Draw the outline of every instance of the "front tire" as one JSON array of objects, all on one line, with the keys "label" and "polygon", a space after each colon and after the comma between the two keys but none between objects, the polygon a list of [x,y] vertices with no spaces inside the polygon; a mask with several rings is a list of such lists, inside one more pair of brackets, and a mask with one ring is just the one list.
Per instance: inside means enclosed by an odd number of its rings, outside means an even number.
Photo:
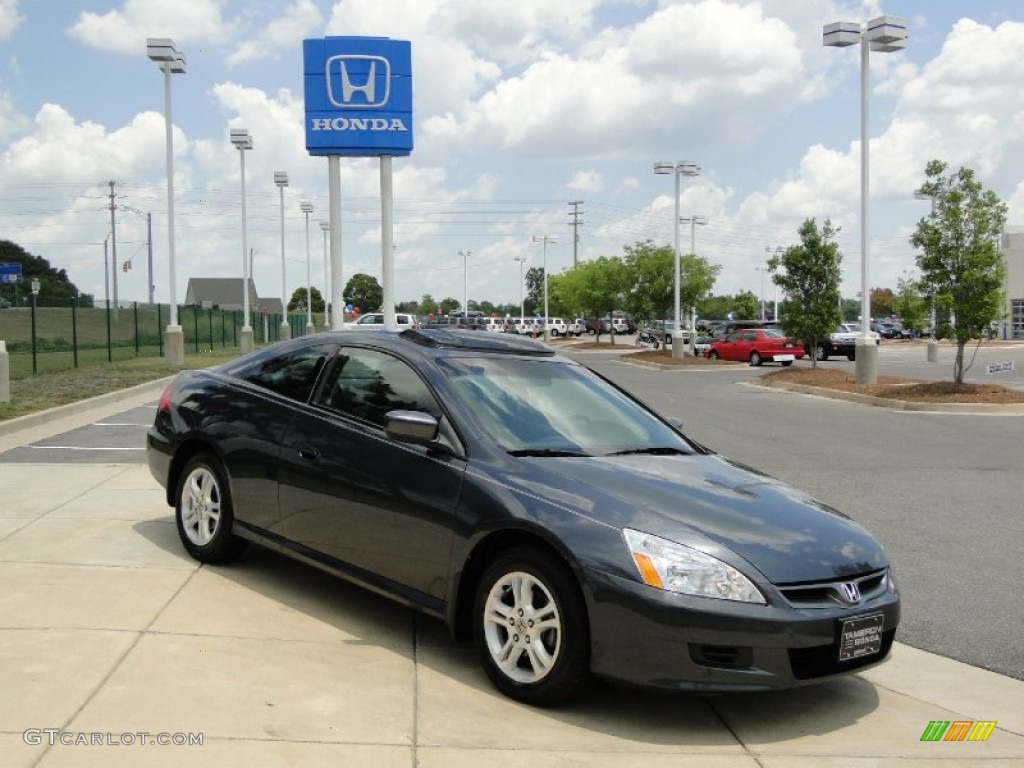
[{"label": "front tire", "polygon": [[181,474],[176,493],[176,526],[182,543],[191,556],[201,562],[224,562],[236,556],[244,546],[245,541],[233,535],[233,514],[229,491],[224,472],[218,460],[209,454],[200,453],[190,459]]},{"label": "front tire", "polygon": [[476,640],[483,668],[495,687],[509,697],[533,705],[545,705],[563,701],[578,693],[589,677],[590,651],[589,629],[583,601],[573,574],[565,564],[533,549],[517,548],[503,553],[485,572],[478,586],[474,608],[474,621]]},{"label": "front tire", "polygon": [[708,353],[708,358],[714,360],[718,360],[719,358],[719,353],[715,350],[710,350]]}]

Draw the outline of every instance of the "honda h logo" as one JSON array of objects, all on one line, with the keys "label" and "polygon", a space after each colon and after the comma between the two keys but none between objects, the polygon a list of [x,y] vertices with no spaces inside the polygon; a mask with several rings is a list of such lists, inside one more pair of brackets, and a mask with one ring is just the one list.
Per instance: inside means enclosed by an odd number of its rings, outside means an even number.
[{"label": "honda h logo", "polygon": [[851,604],[859,602],[861,599],[861,593],[858,584],[854,583],[843,583],[842,588],[846,601]]},{"label": "honda h logo", "polygon": [[329,57],[326,62],[326,77],[328,97],[333,106],[353,109],[381,108],[387,104],[390,93],[391,74],[389,61],[381,56],[348,54]]}]

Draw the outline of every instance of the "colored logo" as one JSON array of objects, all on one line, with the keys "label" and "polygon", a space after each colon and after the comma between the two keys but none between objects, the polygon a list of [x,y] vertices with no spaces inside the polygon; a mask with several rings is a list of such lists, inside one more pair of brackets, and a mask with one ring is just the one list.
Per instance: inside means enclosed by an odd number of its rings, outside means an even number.
[{"label": "colored logo", "polygon": [[930,721],[919,741],[987,741],[997,725],[997,721]]}]

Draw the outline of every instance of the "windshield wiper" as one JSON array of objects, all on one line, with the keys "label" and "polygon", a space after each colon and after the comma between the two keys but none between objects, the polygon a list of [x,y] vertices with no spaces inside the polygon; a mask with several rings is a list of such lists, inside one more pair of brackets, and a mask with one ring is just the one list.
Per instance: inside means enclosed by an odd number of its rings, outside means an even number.
[{"label": "windshield wiper", "polygon": [[517,457],[588,457],[592,455],[577,451],[559,449],[518,449],[508,451],[509,455]]},{"label": "windshield wiper", "polygon": [[664,446],[654,446],[650,447],[636,448],[618,451],[607,454],[609,456],[634,455],[638,454],[653,455],[689,455],[690,452],[674,447]]}]

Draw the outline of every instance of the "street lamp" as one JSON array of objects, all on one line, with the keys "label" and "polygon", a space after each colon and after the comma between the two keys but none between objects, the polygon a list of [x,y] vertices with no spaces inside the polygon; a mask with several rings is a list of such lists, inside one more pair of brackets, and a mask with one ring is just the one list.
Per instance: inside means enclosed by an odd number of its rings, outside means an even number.
[{"label": "street lamp", "polygon": [[240,162],[241,190],[242,248],[243,304],[243,323],[240,339],[240,347],[242,355],[254,349],[253,333],[250,323],[250,313],[249,264],[247,240],[246,210],[245,169],[245,151],[253,149],[253,141],[248,129],[234,129],[230,130],[230,141],[239,150]]},{"label": "street lamp", "polygon": [[528,256],[520,256],[518,255],[513,257],[513,260],[520,263],[520,270],[521,274],[520,281],[520,307],[521,311],[520,320],[522,324],[524,317],[524,289],[523,291],[524,284],[523,267],[528,260]]},{"label": "street lamp", "polygon": [[[680,176],[698,176],[701,171],[701,165],[691,161],[680,161],[676,163],[664,162],[658,162],[654,164],[654,173],[663,175],[673,173],[675,178],[674,243],[674,319],[677,338],[681,336],[680,297],[680,280],[681,262],[679,238],[680,208]],[[682,356],[681,348],[673,343],[672,357]]]},{"label": "street lamp", "polygon": [[464,258],[464,281],[463,302],[462,306],[463,312],[463,317],[465,321],[465,326],[468,330],[469,325],[468,314],[468,259],[471,254],[469,250],[463,251],[459,250],[458,254]]},{"label": "street lamp", "polygon": [[289,184],[288,173],[283,172],[274,172],[274,181],[279,189],[280,207],[281,261],[282,295],[283,314],[280,330],[280,339],[286,340],[291,338],[291,328],[288,319],[288,300],[286,282],[285,240],[284,189]]},{"label": "street lamp", "polygon": [[[695,244],[695,229],[697,225],[708,225],[708,218],[701,216],[691,216],[680,219],[680,223],[689,223],[691,231],[690,234],[690,254],[696,257]],[[696,356],[696,311],[695,306],[687,308],[691,311],[687,321],[689,332],[689,347],[692,355]]]},{"label": "street lamp", "polygon": [[531,240],[535,243],[539,242],[543,243],[543,288],[544,306],[543,337],[545,342],[549,340],[548,321],[548,271],[546,265],[546,252],[548,243],[557,243],[557,237],[550,235],[534,235]]},{"label": "street lamp", "polygon": [[[936,314],[935,310],[934,293],[930,298],[930,329],[926,355],[926,362],[938,362],[938,343],[935,336]],[[914,198],[920,200],[930,200],[931,208],[931,216],[934,218],[936,206],[936,196],[925,192],[921,189],[914,190]]]},{"label": "street lamp", "polygon": [[184,360],[184,338],[182,329],[178,322],[176,290],[175,243],[173,178],[173,141],[171,95],[171,74],[185,73],[185,55],[176,50],[172,40],[165,38],[147,38],[147,56],[157,63],[164,75],[164,104],[167,181],[168,254],[169,268],[169,321],[165,333],[164,360],[171,365],[181,365]]},{"label": "street lamp", "polygon": [[315,332],[315,327],[312,318],[312,293],[311,270],[309,230],[309,215],[314,210],[312,202],[307,200],[300,203],[300,209],[304,213],[305,217],[306,249],[307,273],[307,318],[306,333],[311,334]]},{"label": "street lamp", "polygon": [[823,27],[823,45],[830,47],[844,47],[860,43],[861,55],[861,288],[862,309],[861,336],[857,339],[855,377],[856,383],[873,385],[877,383],[877,348],[870,334],[869,238],[869,146],[868,133],[869,111],[868,88],[870,51],[889,52],[900,50],[906,47],[907,36],[906,21],[900,17],[881,16],[870,21],[863,28],[859,23],[839,22],[828,24]]},{"label": "street lamp", "polygon": [[328,221],[320,221],[319,224],[323,233],[324,253],[324,279],[325,283],[324,304],[324,326],[325,330],[330,330],[329,299],[331,292],[328,277],[328,237],[330,229],[330,225]]}]

